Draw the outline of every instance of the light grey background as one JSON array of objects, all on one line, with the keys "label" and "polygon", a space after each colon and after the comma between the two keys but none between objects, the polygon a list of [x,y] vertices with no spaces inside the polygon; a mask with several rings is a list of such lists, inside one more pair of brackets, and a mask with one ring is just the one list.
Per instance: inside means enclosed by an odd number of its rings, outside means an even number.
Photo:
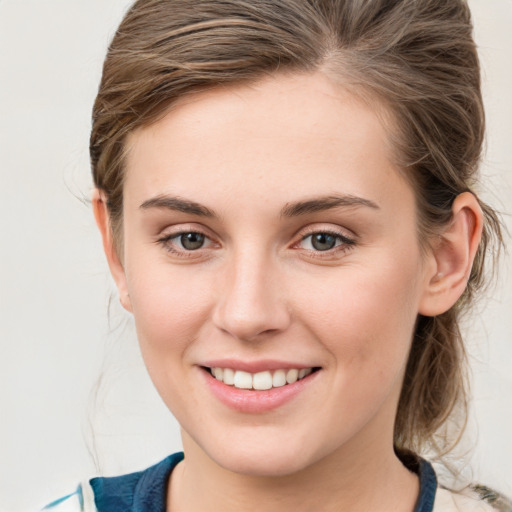
[{"label": "light grey background", "polygon": [[[121,0],[0,0],[0,499],[0,510],[7,512],[31,510],[75,488],[78,481],[97,472],[91,454],[95,456],[104,474],[131,471],[145,466],[180,448],[178,427],[153,390],[140,361],[129,317],[118,306],[88,205],[81,201],[91,193],[87,150],[91,111],[106,46],[130,1]],[[467,329],[473,372],[473,413],[465,446],[477,445],[470,460],[475,479],[512,494],[512,271],[504,267],[497,291],[480,307],[481,313],[471,317]],[[512,211],[512,0],[471,0],[484,72],[484,88],[488,119],[488,149],[483,171],[488,189],[484,197],[502,210]]]}]

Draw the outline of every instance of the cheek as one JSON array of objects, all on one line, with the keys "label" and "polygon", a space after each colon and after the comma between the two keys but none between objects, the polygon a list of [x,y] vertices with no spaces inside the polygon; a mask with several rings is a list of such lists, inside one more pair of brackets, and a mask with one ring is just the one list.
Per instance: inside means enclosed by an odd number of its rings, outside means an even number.
[{"label": "cheek", "polygon": [[148,263],[144,265],[134,265],[130,270],[128,284],[132,308],[140,344],[145,359],[149,351],[156,360],[163,358],[172,359],[178,353],[185,351],[187,347],[197,335],[197,331],[204,322],[210,300],[208,292],[208,286],[204,286],[204,280],[199,276],[192,276],[188,270],[173,269],[166,265]]},{"label": "cheek", "polygon": [[328,293],[319,291],[311,296],[309,314],[304,316],[307,328],[330,354],[331,382],[332,395],[323,410],[327,412],[329,419],[325,424],[334,425],[341,433],[345,427],[343,418],[351,418],[351,426],[356,430],[366,424],[370,418],[382,411],[382,417],[392,422],[395,414],[417,315],[416,303],[418,290],[413,284],[417,275],[411,266],[404,262],[382,272],[369,272],[368,267],[343,269],[338,279],[331,282]]},{"label": "cheek", "polygon": [[[381,259],[380,264],[357,266],[340,268],[326,283],[310,283],[310,293],[306,305],[303,295],[297,299],[302,302],[302,311],[309,311],[304,316],[309,328],[334,356],[336,363],[350,368],[350,374],[356,373],[362,369],[368,370],[371,365],[375,375],[388,373],[391,367],[402,366],[406,361],[417,316],[419,294],[420,290],[416,283],[418,274],[418,267],[404,259],[396,262],[396,255]],[[418,259],[410,258],[413,262]]]},{"label": "cheek", "polygon": [[[144,268],[140,268],[132,274],[128,284],[139,345],[149,376],[165,404],[182,423],[187,417],[184,411],[191,410],[196,411],[196,416],[202,410],[196,402],[195,397],[187,391],[188,384],[183,370],[187,367],[188,354],[205,322],[208,301],[203,289],[197,286],[198,282],[181,272],[170,272],[168,268],[156,265],[154,268],[148,265]],[[152,272],[151,268],[160,269]]]}]

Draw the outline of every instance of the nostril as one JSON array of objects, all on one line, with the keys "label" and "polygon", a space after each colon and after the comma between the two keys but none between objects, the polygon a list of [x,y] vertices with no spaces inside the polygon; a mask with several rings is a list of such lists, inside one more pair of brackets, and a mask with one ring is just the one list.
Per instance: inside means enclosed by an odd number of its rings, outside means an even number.
[{"label": "nostril", "polygon": [[243,341],[255,341],[264,336],[272,336],[282,331],[288,327],[290,320],[290,314],[285,300],[275,280],[271,278],[272,271],[269,267],[269,262],[262,258],[259,265],[257,257],[250,259],[244,256],[243,261],[237,261],[226,280],[222,283],[219,296],[213,312],[213,321],[217,328],[237,339]]}]

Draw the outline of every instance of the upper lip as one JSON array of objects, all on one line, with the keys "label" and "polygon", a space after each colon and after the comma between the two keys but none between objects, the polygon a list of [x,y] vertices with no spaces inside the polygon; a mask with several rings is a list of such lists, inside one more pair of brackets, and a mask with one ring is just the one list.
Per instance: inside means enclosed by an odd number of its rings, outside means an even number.
[{"label": "upper lip", "polygon": [[264,371],[269,371],[281,369],[300,369],[315,368],[319,365],[314,365],[294,362],[266,359],[267,360],[246,361],[235,359],[219,359],[215,360],[211,360],[201,363],[200,366],[211,368],[229,368],[235,370],[239,370],[251,373],[256,373]]}]

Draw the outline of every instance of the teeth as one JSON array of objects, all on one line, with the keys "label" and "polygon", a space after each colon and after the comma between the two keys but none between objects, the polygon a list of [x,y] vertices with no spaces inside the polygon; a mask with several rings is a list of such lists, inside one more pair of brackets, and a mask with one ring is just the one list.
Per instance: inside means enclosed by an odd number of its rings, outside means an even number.
[{"label": "teeth", "polygon": [[286,383],[286,374],[284,370],[279,370],[275,371],[272,379],[272,383],[273,387],[281,387],[285,385]]},{"label": "teeth", "polygon": [[269,371],[263,371],[253,375],[253,389],[260,390],[264,390],[271,389],[273,384],[273,377]]},{"label": "teeth", "polygon": [[299,380],[307,376],[312,373],[312,368],[308,368],[306,369],[301,369],[298,376]]},{"label": "teeth", "polygon": [[234,377],[235,373],[233,369],[225,368],[223,372],[223,382],[228,385],[234,385]]},{"label": "teeth", "polygon": [[253,389],[253,379],[252,374],[242,371],[236,371],[234,375],[234,386],[241,389]]},{"label": "teeth", "polygon": [[227,368],[211,368],[211,372],[214,377],[225,384],[241,389],[267,390],[272,388],[281,387],[287,384],[292,384],[312,373],[313,368],[291,369],[279,369],[272,372],[268,371],[264,371],[253,374],[244,371]]},{"label": "teeth", "polygon": [[298,379],[299,370],[295,369],[291,369],[287,371],[286,376],[286,380],[288,384],[291,384],[297,381]]}]

